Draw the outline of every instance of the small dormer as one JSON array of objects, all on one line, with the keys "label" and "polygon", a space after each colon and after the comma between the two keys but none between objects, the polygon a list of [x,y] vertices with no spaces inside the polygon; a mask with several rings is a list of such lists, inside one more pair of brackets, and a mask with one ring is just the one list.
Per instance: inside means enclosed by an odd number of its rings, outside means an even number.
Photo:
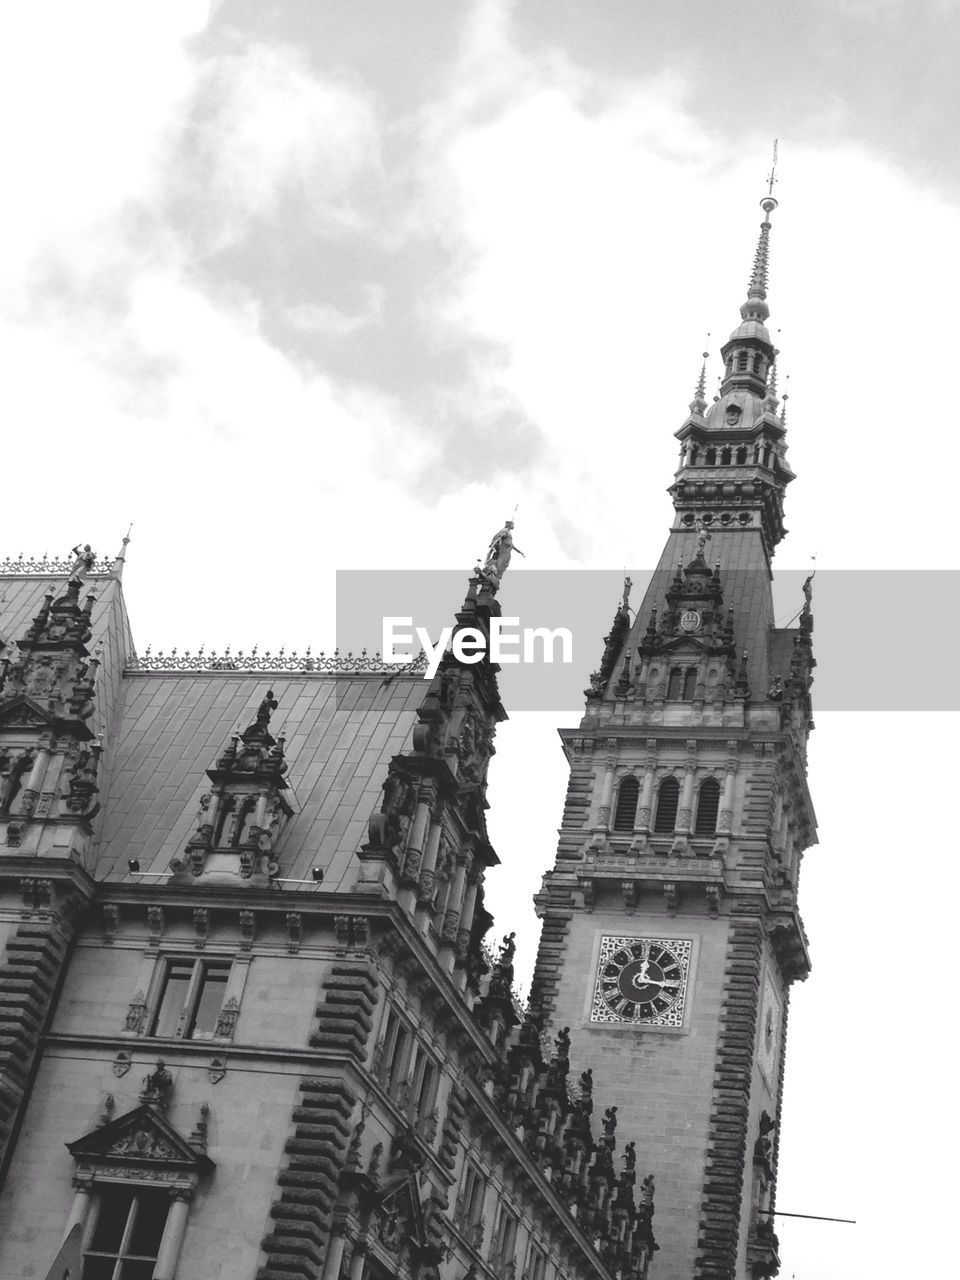
[{"label": "small dormer", "polygon": [[170,864],[178,879],[204,878],[225,882],[248,881],[260,887],[279,873],[278,842],[293,810],[285,794],[287,787],[283,737],[274,738],[269,732],[270,717],[278,705],[270,689],[258,707],[255,720],[241,733],[235,735],[207,774],[212,786],[200,799],[197,829],[182,853]]}]

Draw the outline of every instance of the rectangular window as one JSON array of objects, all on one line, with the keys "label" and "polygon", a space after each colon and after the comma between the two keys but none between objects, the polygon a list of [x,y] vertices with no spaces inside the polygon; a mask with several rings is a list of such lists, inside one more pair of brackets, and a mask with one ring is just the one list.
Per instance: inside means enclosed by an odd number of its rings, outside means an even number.
[{"label": "rectangular window", "polygon": [[416,1049],[416,1061],[412,1080],[411,1103],[411,1119],[416,1123],[427,1118],[432,1114],[436,1100],[439,1073],[436,1065],[421,1048]]},{"label": "rectangular window", "polygon": [[501,1267],[506,1266],[515,1257],[518,1225],[518,1219],[515,1213],[504,1205],[501,1205],[494,1237],[491,1253],[491,1260]]},{"label": "rectangular window", "polygon": [[379,1076],[381,1082],[389,1094],[396,1098],[407,1076],[411,1038],[410,1030],[400,1018],[396,1011],[391,1009],[389,1013],[382,1048]]},{"label": "rectangular window", "polygon": [[95,1224],[90,1244],[85,1252],[82,1280],[152,1280],[166,1222],[170,1196],[165,1191],[119,1185],[104,1187],[100,1194]]},{"label": "rectangular window", "polygon": [[464,1225],[468,1227],[474,1226],[482,1220],[486,1189],[486,1180],[478,1167],[467,1161],[464,1168],[462,1191],[460,1199],[460,1211]]},{"label": "rectangular window", "polygon": [[523,1280],[545,1280],[546,1268],[546,1253],[531,1239],[528,1249],[524,1271]]},{"label": "rectangular window", "polygon": [[167,960],[164,972],[151,1033],[159,1037],[174,1037],[188,1039],[212,1039],[216,1031],[231,967],[231,961],[185,958],[176,958]]}]

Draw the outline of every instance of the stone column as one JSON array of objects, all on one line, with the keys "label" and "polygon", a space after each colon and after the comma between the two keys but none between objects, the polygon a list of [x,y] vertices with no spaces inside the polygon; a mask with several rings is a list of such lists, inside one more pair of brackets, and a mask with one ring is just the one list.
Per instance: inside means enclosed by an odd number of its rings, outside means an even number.
[{"label": "stone column", "polygon": [[160,1246],[159,1254],[154,1272],[154,1280],[174,1280],[178,1261],[185,1233],[190,1201],[192,1193],[186,1190],[174,1191]]},{"label": "stone column", "polygon": [[43,780],[51,755],[49,748],[42,747],[37,750],[34,762],[21,794],[20,812],[26,816],[32,815],[36,806]]},{"label": "stone column", "polygon": [[732,830],[734,793],[735,781],[738,764],[736,753],[737,745],[736,741],[728,741],[727,745],[728,753],[728,758],[726,762],[726,775],[721,799],[717,825],[718,834],[729,835]]},{"label": "stone column", "polygon": [[404,910],[411,913],[414,909],[416,898],[416,888],[420,872],[425,837],[430,816],[430,805],[428,799],[420,799],[417,804],[413,819],[410,827],[399,880],[400,888],[397,899]]},{"label": "stone column", "polygon": [[689,755],[685,765],[684,779],[682,785],[676,824],[676,829],[679,834],[689,834],[692,828],[693,818],[693,804],[696,761],[694,757],[695,743],[688,743]]},{"label": "stone column", "polygon": [[612,798],[614,783],[616,760],[615,756],[609,755],[606,761],[606,769],[601,787],[600,802],[598,811],[597,830],[608,830],[610,825]]},{"label": "stone column", "polygon": [[79,1225],[81,1230],[81,1242],[85,1231],[92,1203],[93,1188],[90,1182],[80,1183],[75,1181],[76,1192],[64,1234],[65,1239],[74,1227]]},{"label": "stone column", "polygon": [[732,829],[734,791],[736,772],[736,762],[732,762],[732,768],[728,762],[728,770],[726,774],[721,800],[717,828],[719,834],[730,834]]},{"label": "stone column", "polygon": [[456,948],[466,885],[467,865],[468,855],[462,852],[458,857],[454,877],[450,888],[443,920],[440,924],[441,938],[441,946],[444,950],[444,965],[450,971],[454,968],[456,957]]},{"label": "stone column", "polygon": [[[344,1234],[330,1236],[326,1253],[322,1275],[322,1280],[339,1280],[345,1250],[346,1240]],[[155,1280],[161,1280],[157,1276]]]},{"label": "stone column", "polygon": [[421,931],[426,932],[430,914],[430,905],[436,881],[436,870],[443,824],[437,819],[432,819],[426,841],[421,863],[416,892],[416,921]]},{"label": "stone column", "polygon": [[643,779],[638,807],[635,822],[635,831],[645,834],[649,834],[651,827],[656,765],[656,756],[652,754],[656,746],[655,740],[648,740],[647,747],[650,752],[645,762]]},{"label": "stone column", "polygon": [[459,925],[456,942],[456,962],[458,966],[464,964],[467,958],[470,939],[478,892],[479,881],[475,872],[468,881],[463,904],[460,914]]}]

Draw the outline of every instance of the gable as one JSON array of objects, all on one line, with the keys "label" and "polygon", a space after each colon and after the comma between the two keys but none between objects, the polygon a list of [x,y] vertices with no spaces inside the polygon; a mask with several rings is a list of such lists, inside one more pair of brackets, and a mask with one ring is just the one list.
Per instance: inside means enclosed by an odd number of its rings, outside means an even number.
[{"label": "gable", "polygon": [[47,728],[51,723],[51,716],[31,698],[22,694],[13,698],[8,702],[0,705],[0,727],[16,727]]},{"label": "gable", "polygon": [[213,1167],[207,1156],[182,1137],[166,1119],[150,1105],[145,1104],[111,1121],[72,1143],[65,1144],[73,1158],[119,1167],[156,1168],[161,1166],[171,1170],[205,1172]]}]

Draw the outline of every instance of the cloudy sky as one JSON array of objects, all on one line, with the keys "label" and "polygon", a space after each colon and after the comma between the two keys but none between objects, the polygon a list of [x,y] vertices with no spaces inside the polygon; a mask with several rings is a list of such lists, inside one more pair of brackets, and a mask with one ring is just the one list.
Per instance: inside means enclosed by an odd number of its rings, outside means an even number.
[{"label": "cloudy sky", "polygon": [[[4,184],[0,237],[3,458],[2,552],[63,552],[79,538],[111,552],[134,521],[126,586],[138,645],[333,645],[336,568],[468,568],[513,506],[526,562],[510,572],[504,602],[521,609],[523,568],[614,569],[652,564],[665,538],[676,441],[704,348],[716,355],[744,295],[773,137],[781,138],[770,305],[789,385],[792,486],[780,566],[858,571],[954,567],[953,492],[938,479],[951,467],[960,191],[954,149],[960,91],[957,0],[835,0],[648,3],[644,0],[167,0],[162,4],[37,2],[7,9],[0,55]],[[951,1218],[942,1171],[957,1108],[947,1084],[954,1034],[943,1018],[957,880],[949,815],[956,716],[820,713],[810,766],[822,841],[807,857],[803,901],[817,971],[795,997],[779,1206],[860,1220],[859,1228],[783,1221],[784,1274],[806,1280],[941,1272],[942,1225]],[[495,892],[503,924],[534,936],[535,922],[515,906],[550,862],[564,776],[553,731],[578,709],[518,716],[504,729],[493,781],[495,835],[507,870]],[[850,620],[889,677],[929,686],[956,646],[940,584],[926,619],[882,590]],[[531,753],[543,762],[534,805],[518,780]]]}]

